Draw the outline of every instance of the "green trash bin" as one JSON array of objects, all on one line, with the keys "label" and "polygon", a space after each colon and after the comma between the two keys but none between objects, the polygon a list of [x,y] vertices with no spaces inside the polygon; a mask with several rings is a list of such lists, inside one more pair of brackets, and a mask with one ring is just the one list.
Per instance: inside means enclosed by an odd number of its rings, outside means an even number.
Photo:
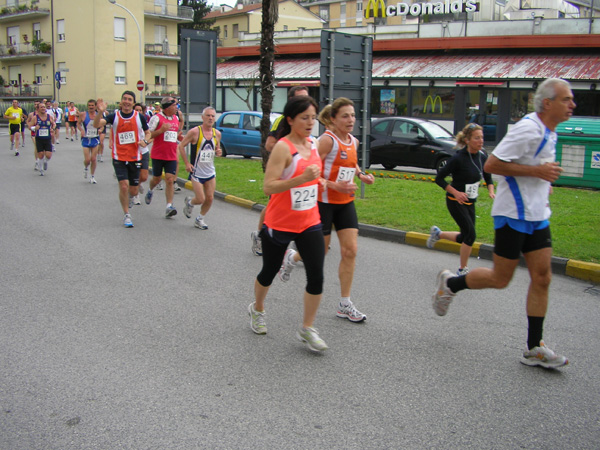
[{"label": "green trash bin", "polygon": [[571,119],[558,125],[556,129],[558,136],[556,151],[556,158],[564,170],[559,178],[554,184],[565,186],[583,187],[600,189],[600,117],[572,117]]}]

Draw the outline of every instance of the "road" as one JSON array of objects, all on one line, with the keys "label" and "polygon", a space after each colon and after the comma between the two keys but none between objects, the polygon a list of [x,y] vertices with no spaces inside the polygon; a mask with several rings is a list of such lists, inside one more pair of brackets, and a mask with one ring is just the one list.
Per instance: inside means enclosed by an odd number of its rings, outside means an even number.
[{"label": "road", "polygon": [[[62,141],[44,178],[34,172],[31,142],[19,158],[12,155],[5,143],[0,153],[1,199],[0,404],[0,450],[74,449],[457,449],[596,449],[600,440],[599,347],[600,294],[587,282],[555,275],[551,289],[551,306],[545,325],[546,343],[570,358],[570,366],[555,371],[526,367],[517,362],[526,336],[524,301],[528,280],[526,269],[519,268],[510,287],[502,291],[463,292],[456,298],[445,318],[435,316],[429,303],[438,270],[456,267],[457,255],[360,237],[353,300],[368,317],[367,323],[355,324],[336,317],[338,245],[336,238],[326,259],[324,299],[315,323],[330,348],[323,356],[310,353],[294,336],[302,314],[303,270],[298,268],[287,285],[276,279],[267,300],[267,336],[251,333],[246,308],[253,298],[253,282],[262,261],[250,253],[250,231],[255,228],[259,213],[217,200],[206,218],[210,230],[199,230],[180,212],[185,193],[175,194],[180,214],[165,220],[163,192],[157,192],[151,205],[133,207],[134,229],[124,229],[110,162],[99,163],[96,186],[84,181],[80,144]],[[470,266],[491,264],[474,260]]]}]

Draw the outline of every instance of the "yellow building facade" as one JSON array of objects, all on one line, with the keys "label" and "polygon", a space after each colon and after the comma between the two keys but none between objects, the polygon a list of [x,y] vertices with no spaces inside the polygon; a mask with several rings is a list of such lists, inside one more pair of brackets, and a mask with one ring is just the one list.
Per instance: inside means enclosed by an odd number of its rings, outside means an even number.
[{"label": "yellow building facade", "polygon": [[[212,29],[218,29],[220,46],[227,47],[235,47],[239,45],[240,33],[261,33],[262,11],[262,3],[257,3],[244,6],[240,4],[231,9],[213,11],[206,16],[207,19],[216,19]],[[316,15],[292,0],[285,0],[279,2],[278,14],[279,18],[275,26],[275,32],[287,31],[293,31],[301,28],[308,29],[321,29],[323,26],[323,21]]]},{"label": "yellow building facade", "polygon": [[131,90],[139,94],[136,85],[140,79],[144,82],[143,97],[154,98],[179,94],[178,73],[179,49],[177,45],[177,23],[192,22],[193,13],[192,9],[178,6],[177,0],[40,0],[36,2],[15,0],[0,0],[0,75],[3,81],[0,87],[0,97],[4,100],[15,98],[24,100],[38,98],[58,99],[61,103],[68,100],[84,104],[88,99],[101,97],[110,102],[118,101],[123,91]]}]

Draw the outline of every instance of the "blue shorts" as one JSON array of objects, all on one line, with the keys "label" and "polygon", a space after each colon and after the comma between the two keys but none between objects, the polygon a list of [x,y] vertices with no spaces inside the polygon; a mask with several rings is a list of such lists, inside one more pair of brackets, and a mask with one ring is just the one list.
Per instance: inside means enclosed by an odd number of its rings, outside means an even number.
[{"label": "blue shorts", "polygon": [[211,177],[205,178],[199,178],[192,175],[191,174],[190,179],[193,181],[200,182],[198,183],[204,184],[209,181],[217,177],[215,176],[217,175],[212,175]]},{"label": "blue shorts", "polygon": [[98,146],[100,142],[98,137],[90,138],[85,137],[81,139],[82,146],[88,148],[93,148]]}]

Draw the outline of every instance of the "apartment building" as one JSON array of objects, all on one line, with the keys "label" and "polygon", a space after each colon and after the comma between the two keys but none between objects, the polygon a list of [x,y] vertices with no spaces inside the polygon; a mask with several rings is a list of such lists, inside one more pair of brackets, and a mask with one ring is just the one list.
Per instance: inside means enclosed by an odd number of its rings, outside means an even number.
[{"label": "apartment building", "polygon": [[193,22],[193,9],[179,6],[177,0],[55,0],[0,0],[0,100],[14,99],[29,100],[44,98],[85,103],[88,99],[101,97],[110,102],[116,102],[124,90],[139,92],[136,88],[138,81],[143,81],[142,98],[158,99],[165,95],[179,95],[178,64],[180,53],[177,43],[177,23]]}]

